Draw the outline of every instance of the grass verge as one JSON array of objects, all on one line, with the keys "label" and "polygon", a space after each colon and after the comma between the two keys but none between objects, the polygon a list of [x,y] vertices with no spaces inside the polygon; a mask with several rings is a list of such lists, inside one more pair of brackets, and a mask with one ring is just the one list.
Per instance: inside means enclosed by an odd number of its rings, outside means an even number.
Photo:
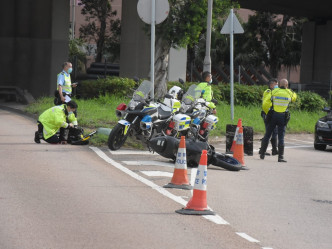
[{"label": "grass verge", "polygon": [[[78,121],[80,126],[84,128],[86,134],[100,127],[111,128],[116,124],[118,120],[115,114],[116,107],[123,102],[128,104],[129,98],[106,95],[98,98],[85,100],[75,99],[78,105]],[[253,128],[255,134],[263,134],[265,130],[263,121],[260,115],[261,111],[261,106],[234,106],[234,119],[231,121],[231,109],[229,105],[222,102],[217,107],[217,116],[220,118],[216,129],[212,131],[211,136],[224,136],[226,133],[226,124],[236,124],[241,117],[243,126],[249,126]],[[315,124],[319,118],[325,115],[324,111],[317,112],[291,111],[291,118],[287,128],[286,133],[313,133],[314,131]],[[38,116],[47,109],[53,106],[53,98],[49,97],[42,97],[25,109],[26,112],[34,114]],[[96,134],[89,143],[95,146],[105,146],[107,143],[107,136],[102,134]],[[134,139],[128,139],[124,146],[140,148],[144,147]]]}]

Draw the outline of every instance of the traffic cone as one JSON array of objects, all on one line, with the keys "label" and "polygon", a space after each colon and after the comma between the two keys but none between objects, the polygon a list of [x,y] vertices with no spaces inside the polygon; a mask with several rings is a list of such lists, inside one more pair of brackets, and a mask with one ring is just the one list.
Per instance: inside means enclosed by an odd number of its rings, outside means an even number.
[{"label": "traffic cone", "polygon": [[187,171],[186,148],[185,137],[181,135],[181,138],[178,150],[174,169],[173,176],[171,182],[164,186],[164,188],[174,188],[190,190],[193,189],[188,180]]},{"label": "traffic cone", "polygon": [[196,176],[194,188],[192,197],[187,204],[186,207],[179,210],[176,210],[177,213],[189,215],[212,215],[216,214],[212,211],[208,209],[207,204],[206,196],[207,182],[207,151],[203,149],[202,153]]},{"label": "traffic cone", "polygon": [[230,151],[234,152],[235,144],[235,142],[237,138],[239,131],[239,127],[242,127],[242,119],[239,119],[238,122],[235,133],[232,145],[230,149]]},{"label": "traffic cone", "polygon": [[238,160],[242,165],[243,166],[245,166],[244,159],[244,150],[243,133],[243,126],[239,127],[239,131],[236,139],[235,142],[233,157],[234,158]]}]

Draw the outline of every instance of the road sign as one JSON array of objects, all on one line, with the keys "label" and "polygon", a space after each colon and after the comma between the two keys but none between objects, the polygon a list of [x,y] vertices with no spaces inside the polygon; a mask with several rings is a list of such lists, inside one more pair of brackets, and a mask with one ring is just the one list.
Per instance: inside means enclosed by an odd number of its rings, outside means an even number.
[{"label": "road sign", "polygon": [[227,19],[221,31],[221,34],[231,34],[231,16],[233,16],[233,34],[245,33],[244,32],[244,30],[241,25],[239,21],[236,16],[236,15],[233,14],[233,15],[230,14]]},{"label": "road sign", "polygon": [[[167,18],[169,11],[170,8],[168,0],[157,0],[155,3],[155,24],[159,24],[165,20]],[[152,2],[151,0],[139,0],[137,7],[138,14],[142,21],[148,24],[151,24],[152,16],[151,8]]]},{"label": "road sign", "polygon": [[234,15],[233,10],[231,8],[230,13],[221,31],[221,34],[230,34],[230,83],[230,87],[231,117],[232,122],[234,119],[234,64],[233,60],[234,54],[233,56],[234,51],[233,44],[233,38],[234,34],[244,33],[244,31],[236,16]]}]

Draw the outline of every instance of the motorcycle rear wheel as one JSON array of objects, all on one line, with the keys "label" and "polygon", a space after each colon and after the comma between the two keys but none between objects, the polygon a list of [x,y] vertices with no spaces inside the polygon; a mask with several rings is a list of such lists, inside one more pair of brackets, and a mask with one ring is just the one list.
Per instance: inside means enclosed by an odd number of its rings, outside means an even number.
[{"label": "motorcycle rear wheel", "polygon": [[240,162],[236,159],[226,154],[214,153],[213,155],[213,159],[211,160],[211,164],[213,164],[215,166],[219,166],[227,170],[232,171],[238,171],[242,169],[242,166]]},{"label": "motorcycle rear wheel", "polygon": [[125,142],[127,138],[127,135],[124,135],[124,132],[125,126],[118,123],[111,131],[111,132],[109,135],[108,142],[108,146],[110,150],[116,150],[120,149]]}]

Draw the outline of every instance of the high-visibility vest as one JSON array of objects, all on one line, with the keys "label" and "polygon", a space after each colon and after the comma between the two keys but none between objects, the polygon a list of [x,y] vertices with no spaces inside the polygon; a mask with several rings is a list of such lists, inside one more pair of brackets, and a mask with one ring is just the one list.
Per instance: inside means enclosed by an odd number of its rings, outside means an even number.
[{"label": "high-visibility vest", "polygon": [[[62,72],[58,74],[58,76],[57,74],[58,78],[61,73],[64,77],[64,85],[62,85],[62,91],[68,93],[66,94],[70,94],[72,93],[71,80],[70,74],[66,74],[65,72]],[[59,86],[57,84],[57,90]]]},{"label": "high-visibility vest", "polygon": [[270,101],[272,102],[273,110],[276,112],[282,113],[285,112],[288,108],[290,102],[295,102],[297,98],[297,94],[296,93],[289,89],[281,88],[276,88],[278,89],[274,89],[271,94],[271,99]]},{"label": "high-visibility vest", "polygon": [[267,102],[269,101],[266,101],[271,99],[271,94],[272,90],[270,89],[266,89],[263,94],[262,101],[262,108],[265,113],[266,114],[267,114],[272,105],[272,102],[271,101]]},{"label": "high-visibility vest", "polygon": [[198,84],[197,88],[198,88],[202,91],[204,90],[203,96],[202,97],[208,102],[209,102],[211,103],[208,103],[208,106],[211,108],[215,108],[216,107],[214,103],[211,102],[212,98],[213,98],[213,94],[211,85],[206,82],[200,82],[202,83]]},{"label": "high-visibility vest", "polygon": [[[55,106],[52,107],[43,112],[39,117],[38,121],[42,123],[44,128],[43,131],[44,138],[47,139],[55,134],[61,127],[63,128],[67,128],[68,124],[66,120],[66,116],[65,111],[67,107],[64,103],[63,105]],[[73,123],[77,122],[76,118],[74,114],[68,116],[68,118],[69,122]]]}]

